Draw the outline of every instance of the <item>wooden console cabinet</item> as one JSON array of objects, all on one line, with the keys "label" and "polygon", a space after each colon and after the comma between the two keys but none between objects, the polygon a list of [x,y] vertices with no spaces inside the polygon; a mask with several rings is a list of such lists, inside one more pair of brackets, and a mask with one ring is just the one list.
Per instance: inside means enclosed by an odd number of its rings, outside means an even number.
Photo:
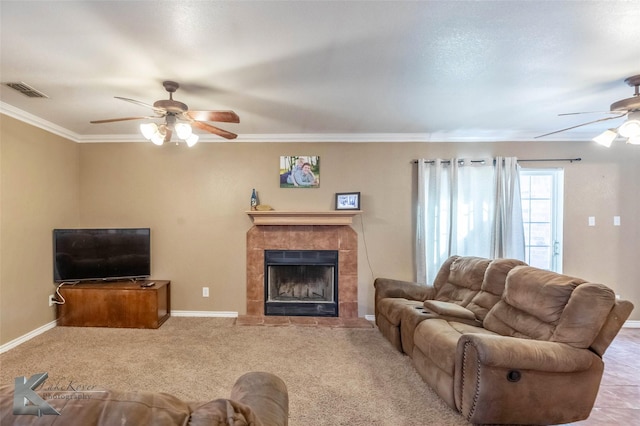
[{"label": "wooden console cabinet", "polygon": [[154,280],[154,285],[149,287],[140,286],[146,281],[129,281],[102,283],[84,283],[63,285],[59,290],[60,294],[65,298],[65,303],[57,305],[58,326],[67,326],[111,327],[120,328],[147,328],[154,329],[159,327],[170,317],[170,281],[162,280]]}]

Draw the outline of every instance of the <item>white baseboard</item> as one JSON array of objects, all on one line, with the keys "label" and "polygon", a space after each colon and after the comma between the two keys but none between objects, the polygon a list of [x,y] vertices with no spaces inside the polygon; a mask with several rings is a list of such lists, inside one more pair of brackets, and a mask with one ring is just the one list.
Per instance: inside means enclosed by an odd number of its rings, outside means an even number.
[{"label": "white baseboard", "polygon": [[365,319],[369,321],[375,322],[375,315],[365,315]]},{"label": "white baseboard", "polygon": [[640,321],[626,321],[623,326],[623,328],[640,328]]},{"label": "white baseboard", "polygon": [[226,311],[181,311],[171,310],[171,316],[180,317],[215,317],[234,318],[238,318],[238,312]]},{"label": "white baseboard", "polygon": [[49,330],[57,326],[57,319],[49,323],[42,326],[30,332],[7,343],[0,346],[0,354],[5,352]]}]

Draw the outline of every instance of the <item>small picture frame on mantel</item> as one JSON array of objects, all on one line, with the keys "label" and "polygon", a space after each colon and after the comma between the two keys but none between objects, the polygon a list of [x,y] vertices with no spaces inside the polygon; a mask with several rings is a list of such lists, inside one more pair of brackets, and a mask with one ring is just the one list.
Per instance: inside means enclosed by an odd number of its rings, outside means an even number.
[{"label": "small picture frame on mantel", "polygon": [[350,192],[346,193],[335,193],[335,210],[360,210],[360,192]]}]

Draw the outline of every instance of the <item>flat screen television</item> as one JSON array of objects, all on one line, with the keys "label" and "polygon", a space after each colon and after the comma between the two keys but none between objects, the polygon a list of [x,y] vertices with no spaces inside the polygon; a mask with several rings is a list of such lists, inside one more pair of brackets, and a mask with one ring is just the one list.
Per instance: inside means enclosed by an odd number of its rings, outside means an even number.
[{"label": "flat screen television", "polygon": [[150,228],[114,228],[110,229],[53,229],[53,268],[54,282],[96,281],[108,281],[122,279],[135,279],[149,277],[151,272],[150,251]]}]

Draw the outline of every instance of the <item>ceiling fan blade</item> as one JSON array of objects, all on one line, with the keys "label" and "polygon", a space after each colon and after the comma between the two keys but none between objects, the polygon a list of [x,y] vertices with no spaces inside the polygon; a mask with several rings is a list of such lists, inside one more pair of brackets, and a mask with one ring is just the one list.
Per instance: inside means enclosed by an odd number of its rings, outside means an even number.
[{"label": "ceiling fan blade", "polygon": [[162,108],[158,108],[152,105],[139,101],[132,99],[121,97],[116,96],[115,98],[142,106],[153,109],[156,113],[161,114],[166,114],[166,110]]},{"label": "ceiling fan blade", "polygon": [[591,114],[595,113],[604,114],[620,114],[620,111],[589,111],[585,112],[580,112],[562,113],[557,115],[560,116],[577,115],[584,114]]},{"label": "ceiling fan blade", "polygon": [[227,139],[235,139],[237,136],[237,134],[232,133],[214,126],[199,121],[195,121],[191,123],[191,124],[197,127],[202,130],[208,131],[209,132],[223,137]]},{"label": "ceiling fan blade", "polygon": [[230,111],[187,111],[185,114],[189,117],[194,120],[201,121],[213,121],[220,122],[239,123],[240,121],[238,116],[235,112],[228,110]]},{"label": "ceiling fan blade", "polygon": [[595,123],[609,120],[623,117],[627,115],[626,111],[625,113],[614,117],[608,117],[588,122],[573,126],[559,130],[547,133],[542,135],[536,136],[533,138],[539,138],[562,132],[580,127]]},{"label": "ceiling fan blade", "polygon": [[141,116],[139,117],[132,117],[116,118],[110,119],[96,120],[90,121],[91,124],[95,124],[106,123],[122,121],[134,120],[143,119],[151,119],[162,118],[162,116]]}]

